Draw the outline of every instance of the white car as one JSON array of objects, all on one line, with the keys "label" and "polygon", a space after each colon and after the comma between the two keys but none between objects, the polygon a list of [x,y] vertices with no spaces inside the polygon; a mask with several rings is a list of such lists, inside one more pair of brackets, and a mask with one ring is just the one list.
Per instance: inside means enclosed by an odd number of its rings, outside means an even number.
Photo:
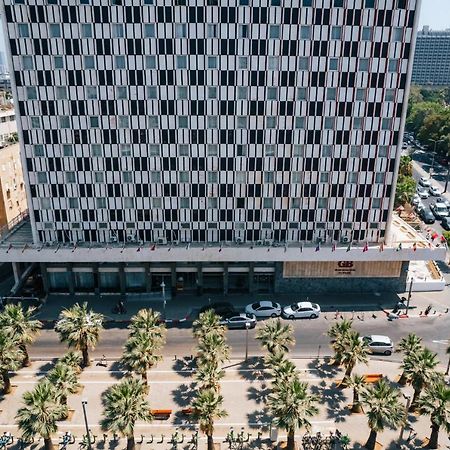
[{"label": "white car", "polygon": [[392,354],[394,350],[393,342],[388,336],[378,335],[369,335],[361,338],[364,342],[366,342],[371,353],[380,353],[388,356]]},{"label": "white car", "polygon": [[447,206],[443,203],[436,202],[435,204],[431,205],[430,204],[430,208],[437,219],[442,219],[449,216],[449,212]]},{"label": "white car", "polygon": [[421,197],[417,194],[415,194],[412,199],[412,203],[415,207],[416,206],[421,202]]},{"label": "white car", "polygon": [[440,196],[442,192],[441,191],[440,189],[434,186],[430,186],[429,191],[431,195],[436,196]]},{"label": "white car", "polygon": [[436,203],[441,203],[446,204],[444,205],[448,208],[450,208],[450,201],[442,197],[437,197],[436,199]]},{"label": "white car", "polygon": [[423,209],[425,208],[425,204],[421,201],[418,201],[420,202],[416,205],[415,206],[416,210],[419,212]]},{"label": "white car", "polygon": [[419,185],[425,187],[429,187],[431,186],[431,182],[429,178],[423,177],[421,177],[419,181]]},{"label": "white car", "polygon": [[425,190],[419,186],[418,188],[417,186],[417,195],[422,199],[430,198],[429,197],[429,192]]},{"label": "white car", "polygon": [[319,317],[321,310],[319,305],[306,301],[304,302],[298,302],[285,307],[283,309],[282,313],[283,317],[290,319],[304,318],[308,318],[313,319]]},{"label": "white car", "polygon": [[275,302],[269,301],[260,301],[250,304],[245,307],[245,312],[248,314],[254,314],[257,318],[280,317],[282,310],[280,304]]}]

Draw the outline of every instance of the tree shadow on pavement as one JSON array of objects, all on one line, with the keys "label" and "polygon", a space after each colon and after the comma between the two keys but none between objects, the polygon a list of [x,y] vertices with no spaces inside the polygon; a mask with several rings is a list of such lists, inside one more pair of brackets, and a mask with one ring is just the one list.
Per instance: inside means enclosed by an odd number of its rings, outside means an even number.
[{"label": "tree shadow on pavement", "polygon": [[253,400],[258,404],[265,404],[267,400],[268,395],[272,392],[272,390],[269,386],[264,383],[259,387],[261,388],[254,387],[252,386],[248,388],[247,392],[247,396],[248,400]]},{"label": "tree shadow on pavement", "polygon": [[174,401],[178,406],[183,407],[187,407],[191,404],[196,392],[196,386],[194,382],[188,384],[182,384],[171,392]]},{"label": "tree shadow on pavement", "polygon": [[172,369],[180,375],[187,378],[192,376],[195,371],[196,367],[196,363],[195,358],[187,357],[183,357],[185,358],[180,358],[175,361],[172,367]]},{"label": "tree shadow on pavement", "polygon": [[52,362],[47,362],[40,366],[39,367],[37,370],[37,371],[42,372],[46,372],[54,368],[55,365],[58,359],[56,358],[55,358],[50,361]]},{"label": "tree shadow on pavement", "polygon": [[249,425],[249,427],[253,429],[260,428],[262,425],[259,424],[266,424],[270,422],[271,422],[271,416],[269,415],[269,411],[267,407],[264,407],[264,408],[257,410],[247,414],[247,421]]},{"label": "tree shadow on pavement", "polygon": [[331,364],[331,358],[325,358],[322,362],[322,360],[316,358],[308,363],[308,367],[310,370],[310,374],[320,378],[333,378],[340,373],[339,367]]},{"label": "tree shadow on pavement", "polygon": [[109,370],[108,373],[113,377],[117,379],[119,379],[123,378],[126,374],[126,367],[118,361],[114,361],[111,365]]},{"label": "tree shadow on pavement", "polygon": [[262,357],[253,357],[249,358],[247,362],[244,361],[240,363],[239,371],[241,378],[247,381],[251,382],[258,381],[262,381],[266,379],[267,375],[266,368]]},{"label": "tree shadow on pavement", "polygon": [[341,390],[335,387],[331,387],[326,385],[325,381],[323,381],[317,386],[315,385],[311,386],[311,391],[312,393],[320,396],[322,403],[326,405],[327,414],[327,418],[333,418],[337,422],[342,422],[346,421],[345,417],[350,415],[350,411],[345,403],[347,398]]}]

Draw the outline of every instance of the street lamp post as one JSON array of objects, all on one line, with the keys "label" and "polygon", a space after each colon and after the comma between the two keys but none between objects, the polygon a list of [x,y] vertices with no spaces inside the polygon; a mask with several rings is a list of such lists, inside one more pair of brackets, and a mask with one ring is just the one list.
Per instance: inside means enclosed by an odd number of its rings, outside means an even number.
[{"label": "street lamp post", "polygon": [[248,322],[245,323],[246,331],[246,341],[245,358],[246,363],[248,359],[248,349],[249,333],[250,323]]},{"label": "street lamp post", "polygon": [[411,278],[411,282],[410,283],[408,295],[407,300],[406,311],[406,315],[408,315],[410,305],[410,301],[412,293],[412,289],[414,280],[412,276]]},{"label": "street lamp post", "polygon": [[449,184],[450,170],[450,163],[446,163],[448,164],[447,168],[446,183],[445,181],[444,191],[442,192],[446,193],[447,192],[448,182]]},{"label": "street lamp post", "polygon": [[166,315],[166,303],[165,294],[165,290],[166,284],[165,286],[164,280],[163,280],[160,285],[161,289],[162,289],[163,301],[163,307],[164,319]]},{"label": "street lamp post", "polygon": [[429,171],[430,175],[430,179],[431,178],[433,169],[434,167],[435,158],[436,154],[436,147],[438,143],[443,142],[443,140],[442,139],[438,140],[430,139],[429,141],[434,143],[433,154],[431,166]]},{"label": "street lamp post", "polygon": [[84,419],[86,431],[87,440],[88,450],[92,450],[91,439],[88,422],[86,408],[88,402],[86,401],[88,400],[83,399],[82,402],[82,406]]},{"label": "street lamp post", "polygon": [[[411,396],[406,396],[408,395],[403,394],[403,396],[406,400],[406,409],[405,407],[406,414],[406,418],[408,415],[408,413],[410,405],[411,400]],[[400,446],[401,442],[402,442],[405,428],[405,424],[404,422],[401,426],[398,445]]]}]

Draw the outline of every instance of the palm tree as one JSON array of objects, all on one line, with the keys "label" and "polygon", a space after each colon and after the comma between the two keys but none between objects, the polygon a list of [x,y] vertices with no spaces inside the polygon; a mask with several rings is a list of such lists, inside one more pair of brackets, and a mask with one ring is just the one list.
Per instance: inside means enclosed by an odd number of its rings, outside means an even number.
[{"label": "palm tree", "polygon": [[264,358],[265,364],[270,368],[268,369],[273,369],[275,368],[284,362],[286,358],[286,353],[282,351],[278,351],[274,353],[268,353]]},{"label": "palm tree", "polygon": [[60,340],[67,343],[70,348],[74,348],[81,351],[82,355],[82,366],[86,367],[90,365],[89,354],[88,355],[89,348],[94,349],[98,342],[100,333],[103,329],[104,315],[88,310],[88,305],[86,302],[81,305],[77,303],[68,309],[64,309],[60,314],[59,318],[55,326],[55,330],[60,334]]},{"label": "palm tree", "polygon": [[366,385],[365,376],[357,374],[353,374],[349,379],[348,386],[353,389],[352,412],[356,413],[360,413],[362,410],[360,399],[360,394],[362,390]]},{"label": "palm tree", "polygon": [[414,389],[414,393],[410,408],[410,411],[414,411],[417,406],[417,402],[423,389],[428,386],[439,377],[435,369],[439,362],[436,354],[426,348],[424,348],[419,351],[411,354],[406,358],[402,364],[402,367],[408,381],[410,381]]},{"label": "palm tree", "polygon": [[21,303],[16,304],[7,304],[0,316],[0,327],[6,335],[17,337],[20,343],[21,350],[23,351],[24,357],[23,363],[26,367],[30,365],[27,346],[33,342],[42,326],[42,323],[38,320],[32,319],[36,308],[32,307],[25,309],[22,307]]},{"label": "palm tree", "polygon": [[152,416],[149,404],[145,397],[147,392],[146,387],[142,381],[134,378],[129,378],[109,388],[104,392],[104,416],[101,422],[101,426],[104,431],[120,434],[127,438],[127,450],[135,450],[135,445],[134,430],[137,421],[151,422]]},{"label": "palm tree", "polygon": [[157,339],[161,341],[161,345],[165,344],[166,336],[166,329],[165,324],[161,322],[161,317],[159,312],[156,312],[151,309],[140,309],[137,314],[131,317],[129,326],[128,327],[130,330],[130,336],[139,333],[151,334],[155,340]]},{"label": "palm tree", "polygon": [[260,328],[257,330],[256,337],[260,342],[264,349],[270,353],[276,353],[280,351],[287,352],[289,351],[289,347],[295,345],[295,339],[293,336],[293,328],[291,324],[285,324],[279,319],[272,319],[268,321]]},{"label": "palm tree", "polygon": [[391,387],[385,379],[382,379],[374,385],[369,386],[361,392],[361,396],[365,409],[368,420],[368,424],[371,431],[365,446],[368,450],[374,450],[378,433],[383,431],[385,427],[396,428],[405,422],[405,409],[402,403],[399,401],[400,391]]},{"label": "palm tree", "polygon": [[360,338],[360,336],[358,332],[352,330],[347,333],[342,342],[342,347],[340,355],[340,363],[344,366],[345,370],[343,385],[346,384],[356,364],[361,363],[367,364],[368,360],[368,346],[366,342]]},{"label": "palm tree", "polygon": [[294,450],[295,446],[295,434],[296,428],[306,427],[309,430],[311,426],[309,419],[318,413],[318,409],[316,405],[319,397],[308,393],[308,384],[298,380],[298,377],[280,384],[277,389],[269,396],[268,403],[269,408],[274,418],[274,422],[276,426],[285,430],[288,435],[286,450]]},{"label": "palm tree", "polygon": [[[81,386],[78,382],[77,378],[77,374],[73,368],[69,366],[59,362],[55,366],[47,375],[47,379],[53,386],[55,390],[55,394],[58,401],[63,405],[67,407],[67,399],[68,395],[76,393]],[[62,419],[66,419],[67,415],[61,418]]]},{"label": "palm tree", "polygon": [[58,359],[58,363],[60,363],[66,365],[70,367],[78,374],[82,373],[81,372],[82,356],[81,352],[77,351],[67,351],[62,357]]},{"label": "palm tree", "polygon": [[198,365],[211,361],[215,362],[219,365],[229,359],[230,347],[226,343],[225,337],[223,335],[214,333],[209,333],[204,336],[199,343],[197,348],[198,352]]},{"label": "palm tree", "polygon": [[2,381],[3,389],[3,394],[7,394],[11,392],[11,384],[9,372],[19,370],[22,366],[22,362],[24,358],[23,350],[21,349],[20,342],[16,336],[11,337],[4,333],[3,330],[0,330],[0,377]]},{"label": "palm tree", "polygon": [[219,368],[215,361],[207,361],[198,367],[195,373],[195,377],[198,384],[198,388],[201,390],[213,390],[219,393],[220,389],[220,381],[225,375],[225,371]]},{"label": "palm tree", "polygon": [[442,427],[446,433],[450,434],[450,389],[442,382],[436,382],[425,388],[423,395],[419,398],[418,403],[421,413],[430,416],[431,424],[431,433],[428,445],[427,447],[431,449],[437,449],[439,440],[439,432]]},{"label": "palm tree", "polygon": [[[404,353],[404,359],[408,358],[411,354],[419,352],[423,349],[422,342],[422,338],[413,333],[410,333],[405,337],[401,339],[396,349]],[[406,373],[403,371],[398,381],[399,384],[405,385],[407,381]]]},{"label": "palm tree", "polygon": [[226,417],[227,413],[223,408],[223,397],[217,392],[211,389],[207,390],[200,390],[192,404],[193,413],[194,417],[199,423],[200,430],[207,436],[207,450],[214,450],[213,434],[214,432],[214,422],[218,419]]},{"label": "palm tree", "polygon": [[275,390],[285,383],[290,382],[294,379],[298,377],[298,372],[296,366],[289,360],[285,359],[278,365],[273,367],[271,370],[273,377],[273,386]]},{"label": "palm tree", "polygon": [[32,391],[26,392],[23,396],[24,406],[19,409],[16,416],[17,424],[19,429],[22,433],[24,440],[28,440],[37,435],[41,436],[44,440],[45,450],[53,450],[52,436],[58,431],[57,422],[64,415],[67,408],[56,399],[55,394],[55,389],[49,380],[44,380],[38,383]]},{"label": "palm tree", "polygon": [[341,347],[339,344],[343,341],[347,334],[351,331],[352,327],[352,321],[350,320],[344,319],[339,322],[334,323],[327,332],[327,334],[330,338],[332,342],[332,346],[335,353],[334,360],[334,365],[340,365],[341,361],[340,362],[341,357],[340,353]]},{"label": "palm tree", "polygon": [[220,317],[211,309],[204,312],[199,315],[198,319],[193,322],[193,333],[196,338],[201,339],[213,332],[222,336],[224,336],[226,330],[224,326],[220,325]]},{"label": "palm tree", "polygon": [[125,343],[123,357],[122,355],[121,363],[126,366],[141,377],[146,387],[148,386],[148,382],[147,371],[157,364],[162,359],[162,355],[157,353],[161,348],[163,342],[160,337],[156,337],[150,333],[142,331],[143,332],[136,332],[129,337]]},{"label": "palm tree", "polygon": [[[450,356],[449,357],[446,370],[445,373],[445,375],[449,375],[450,369]],[[450,350],[450,346],[449,346],[446,351],[447,354],[450,355]]]}]

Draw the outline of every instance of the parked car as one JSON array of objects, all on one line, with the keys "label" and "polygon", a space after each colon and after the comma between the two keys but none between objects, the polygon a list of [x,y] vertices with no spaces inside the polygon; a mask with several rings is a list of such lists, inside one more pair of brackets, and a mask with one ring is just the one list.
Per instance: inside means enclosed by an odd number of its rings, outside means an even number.
[{"label": "parked car", "polygon": [[225,302],[216,302],[206,305],[202,306],[199,311],[199,314],[211,309],[218,315],[222,317],[227,316],[234,314],[238,314],[234,307],[231,303]]},{"label": "parked car", "polygon": [[416,206],[421,202],[421,199],[419,195],[417,194],[415,194],[412,199],[412,203],[415,207]]},{"label": "parked car", "polygon": [[450,230],[450,216],[449,216],[442,218],[441,224],[442,228],[444,228],[446,230]]},{"label": "parked car", "polygon": [[304,318],[308,318],[313,319],[319,317],[321,310],[319,305],[308,301],[303,302],[298,302],[285,307],[283,309],[282,313],[283,317],[290,319]]},{"label": "parked car", "polygon": [[437,219],[441,219],[450,215],[448,209],[444,203],[436,203],[431,205],[430,204],[430,208]]},{"label": "parked car", "polygon": [[431,195],[436,196],[440,196],[442,194],[441,189],[435,186],[430,186],[429,191]]},{"label": "parked car", "polygon": [[422,176],[419,180],[419,185],[425,187],[429,187],[431,186],[431,182],[429,178],[423,177]]},{"label": "parked car", "polygon": [[237,314],[231,315],[223,318],[220,323],[225,326],[226,326],[230,329],[238,329],[255,328],[257,320],[254,314],[239,313]]},{"label": "parked car", "polygon": [[450,201],[442,197],[437,197],[436,199],[436,203],[441,203],[446,204],[444,205],[448,208],[450,208]]},{"label": "parked car", "polygon": [[435,221],[435,217],[433,213],[429,207],[426,207],[419,211],[419,217],[427,224],[433,224]]},{"label": "parked car", "polygon": [[378,335],[370,335],[360,338],[368,344],[369,350],[372,353],[380,353],[388,356],[392,354],[394,350],[393,342],[388,336]]},{"label": "parked car", "polygon": [[429,198],[429,193],[428,191],[424,189],[419,186],[418,188],[417,186],[417,194],[421,199],[425,199]]},{"label": "parked car", "polygon": [[259,301],[254,303],[250,304],[245,307],[245,312],[249,314],[254,314],[257,318],[280,317],[282,310],[280,304],[272,301]]}]

